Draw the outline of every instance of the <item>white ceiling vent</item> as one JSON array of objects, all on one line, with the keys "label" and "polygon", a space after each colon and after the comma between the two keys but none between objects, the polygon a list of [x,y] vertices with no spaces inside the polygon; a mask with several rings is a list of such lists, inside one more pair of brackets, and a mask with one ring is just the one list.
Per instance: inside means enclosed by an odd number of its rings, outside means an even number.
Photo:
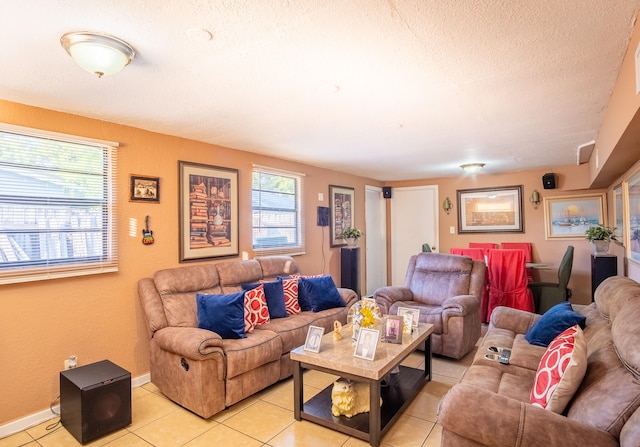
[{"label": "white ceiling vent", "polygon": [[595,139],[589,142],[578,146],[577,151],[577,166],[588,162],[595,147]]}]

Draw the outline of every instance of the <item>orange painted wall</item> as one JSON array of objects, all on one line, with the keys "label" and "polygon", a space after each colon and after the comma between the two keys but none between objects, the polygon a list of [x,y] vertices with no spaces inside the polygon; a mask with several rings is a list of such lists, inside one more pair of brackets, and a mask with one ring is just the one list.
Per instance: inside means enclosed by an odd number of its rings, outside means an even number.
[{"label": "orange painted wall", "polygon": [[[306,254],[296,258],[304,273],[331,273],[338,284],[340,280],[339,248],[329,248],[329,229],[316,226],[316,209],[318,205],[328,206],[328,185],[332,184],[356,188],[356,226],[364,229],[364,183],[381,186],[379,182],[314,167],[155,133],[120,125],[8,102],[0,101],[0,122],[118,142],[121,144],[118,154],[118,207],[120,264],[118,273],[0,286],[2,309],[0,315],[2,366],[0,370],[0,394],[4,403],[0,408],[0,425],[47,409],[59,393],[59,374],[68,355],[77,354],[81,365],[107,358],[128,370],[136,377],[149,372],[149,346],[137,294],[137,281],[160,269],[178,266],[178,159],[239,169],[240,252],[247,251],[251,258],[251,167],[253,163],[305,173],[304,200],[305,214]],[[161,177],[159,204],[128,202],[130,173]],[[141,244],[141,230],[146,215],[150,215],[150,228],[154,231],[155,243],[149,246]],[[134,219],[138,230],[129,236],[129,222]],[[319,192],[324,193],[324,202],[317,201]]]}]

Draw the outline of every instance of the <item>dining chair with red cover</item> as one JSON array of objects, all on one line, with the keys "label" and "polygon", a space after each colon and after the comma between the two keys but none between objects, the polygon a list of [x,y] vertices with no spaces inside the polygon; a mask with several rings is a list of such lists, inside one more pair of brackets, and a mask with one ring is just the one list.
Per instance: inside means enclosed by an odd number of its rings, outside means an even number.
[{"label": "dining chair with red cover", "polygon": [[494,243],[478,243],[470,242],[469,244],[469,248],[479,248],[483,250],[485,255],[488,255],[488,251],[492,249],[496,249],[498,248],[498,244]]},{"label": "dining chair with red cover", "polygon": [[450,249],[450,254],[455,254],[469,257],[474,260],[480,260],[485,261],[484,255],[484,251],[482,249],[478,248],[455,247]]},{"label": "dining chair with red cover", "polygon": [[490,319],[493,309],[498,306],[504,306],[527,311],[534,312],[534,302],[532,292],[528,287],[528,283],[525,266],[525,255],[523,250],[517,249],[494,249],[489,251],[488,260],[489,292],[489,299],[487,313],[487,318]]},{"label": "dining chair with red cover", "polygon": [[[525,263],[533,263],[532,252],[532,244],[528,242],[501,242],[501,249],[521,249],[525,251]],[[532,276],[533,268],[526,268],[528,280],[530,282],[534,281]]]}]

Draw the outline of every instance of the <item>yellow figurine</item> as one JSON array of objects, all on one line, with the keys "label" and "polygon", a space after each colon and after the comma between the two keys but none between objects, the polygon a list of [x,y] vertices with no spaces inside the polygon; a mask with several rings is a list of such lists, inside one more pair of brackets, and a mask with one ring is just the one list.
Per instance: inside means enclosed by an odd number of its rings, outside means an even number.
[{"label": "yellow figurine", "polygon": [[337,320],[334,321],[333,340],[337,341],[342,339],[342,334],[341,332],[342,328],[342,324]]}]

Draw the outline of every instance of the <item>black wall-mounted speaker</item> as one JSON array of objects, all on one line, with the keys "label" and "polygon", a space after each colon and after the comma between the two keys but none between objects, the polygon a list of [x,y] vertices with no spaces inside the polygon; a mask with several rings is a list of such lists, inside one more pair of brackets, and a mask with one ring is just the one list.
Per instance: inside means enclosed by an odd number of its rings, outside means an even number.
[{"label": "black wall-mounted speaker", "polygon": [[107,360],[60,372],[60,413],[62,425],[82,444],[86,443],[111,432],[131,424],[131,376],[129,372]]},{"label": "black wall-mounted speaker", "polygon": [[317,225],[322,227],[327,226],[329,226],[329,220],[330,212],[329,207],[318,206],[317,209]]},{"label": "black wall-mounted speaker", "polygon": [[383,192],[383,197],[386,199],[390,199],[392,196],[392,188],[390,187],[384,187],[382,188]]},{"label": "black wall-mounted speaker", "polygon": [[547,173],[542,176],[543,189],[555,189],[556,187],[556,178],[554,173]]}]

